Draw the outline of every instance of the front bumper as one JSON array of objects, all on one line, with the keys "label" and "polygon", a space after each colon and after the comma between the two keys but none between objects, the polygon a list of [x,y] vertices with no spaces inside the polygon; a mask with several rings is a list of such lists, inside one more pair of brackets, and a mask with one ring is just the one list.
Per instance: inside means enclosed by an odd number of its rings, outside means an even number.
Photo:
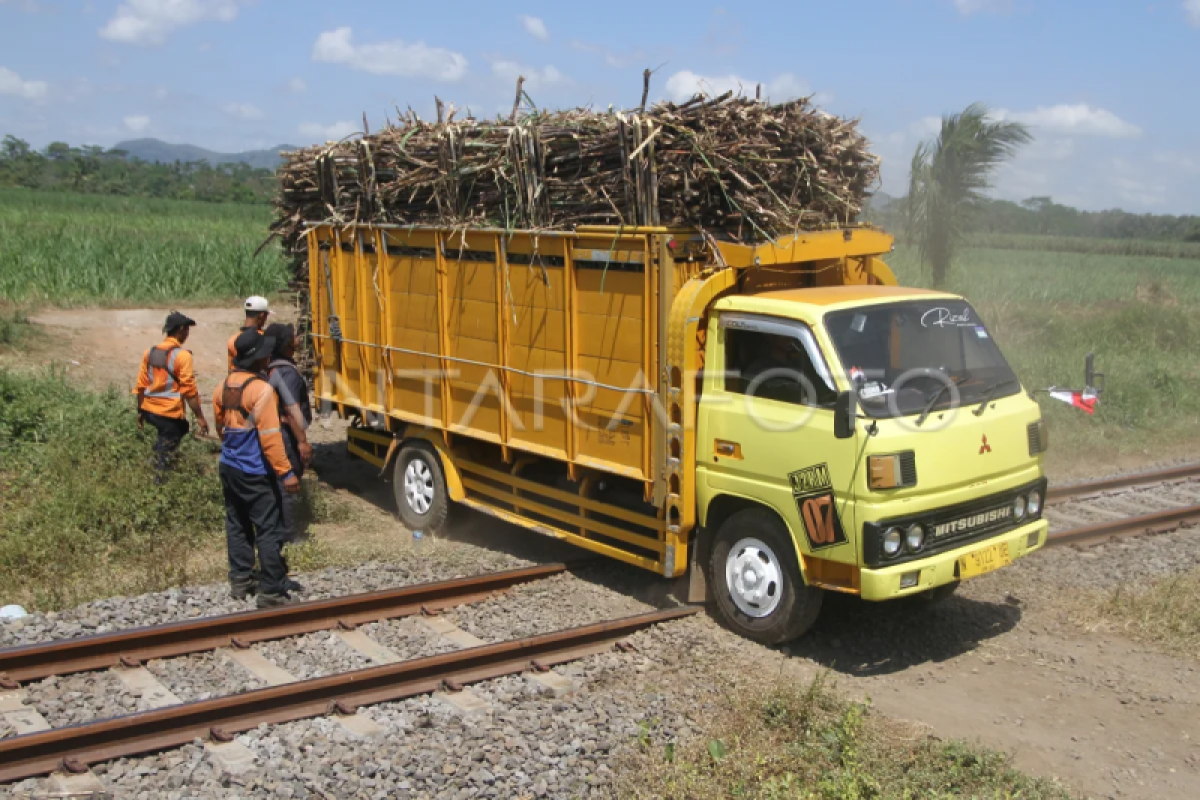
[{"label": "front bumper", "polygon": [[[1008,542],[1010,555],[1014,561],[1044,546],[1048,532],[1048,522],[1042,518],[999,535],[972,542],[959,548],[942,552],[924,559],[919,559],[877,569],[862,568],[860,572],[860,587],[861,597],[866,600],[887,600],[920,593],[957,580],[957,558],[967,554],[1003,542]],[[901,576],[919,570],[919,578],[916,585],[901,589],[900,584]],[[1030,545],[1030,534],[1037,533],[1036,544]]]}]

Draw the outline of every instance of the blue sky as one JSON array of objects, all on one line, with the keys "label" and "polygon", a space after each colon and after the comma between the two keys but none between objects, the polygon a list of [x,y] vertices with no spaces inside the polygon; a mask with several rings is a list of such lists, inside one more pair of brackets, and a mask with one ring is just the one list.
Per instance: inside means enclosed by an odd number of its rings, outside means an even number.
[{"label": "blue sky", "polygon": [[937,117],[978,101],[1032,126],[1037,140],[997,176],[996,195],[1012,199],[1045,194],[1077,207],[1200,214],[1200,0],[883,0],[714,3],[689,2],[449,2],[262,0],[0,0],[0,129],[41,146],[53,140],[105,145],[142,135],[229,151],[333,139],[360,128],[363,112],[373,128],[398,106],[432,116],[434,95],[480,116],[510,110],[516,75],[525,74],[527,92],[542,106],[628,107],[639,102],[642,68],[655,68],[651,98],[680,98],[696,90],[762,86],[776,100],[811,94],[831,113],[858,117],[884,163],[883,191],[903,194],[913,147],[935,129]]}]

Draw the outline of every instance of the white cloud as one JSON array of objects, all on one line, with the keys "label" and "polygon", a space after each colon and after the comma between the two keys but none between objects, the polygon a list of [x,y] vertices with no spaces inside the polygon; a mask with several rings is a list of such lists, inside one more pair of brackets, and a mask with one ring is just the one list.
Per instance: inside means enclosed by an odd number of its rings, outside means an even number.
[{"label": "white cloud", "polygon": [[519,76],[525,76],[524,88],[530,91],[569,83],[570,79],[551,64],[541,69],[506,60],[498,60],[491,63],[492,70],[494,75],[514,85]]},{"label": "white cloud", "polygon": [[1018,121],[1036,128],[1065,134],[1088,135],[1118,138],[1139,138],[1143,132],[1139,126],[1122,119],[1106,109],[1092,107],[1086,104],[1061,104],[1047,107],[1041,106],[1031,111],[1012,111],[997,108],[992,114],[997,119]]},{"label": "white cloud", "polygon": [[[676,101],[686,100],[698,93],[715,96],[731,91],[749,96],[755,95],[757,82],[731,74],[723,76],[705,76],[686,70],[673,73],[666,81],[666,93]],[[812,91],[808,83],[791,73],[782,73],[774,79],[763,84],[763,98],[778,102],[811,95]],[[819,94],[814,97],[814,102],[821,104],[831,100],[833,95]]]},{"label": "white cloud", "polygon": [[466,73],[468,62],[462,54],[441,48],[431,47],[420,41],[409,44],[398,39],[374,44],[357,44],[353,42],[351,27],[343,27],[321,33],[314,44],[312,55],[313,61],[340,64],[373,74],[412,77],[423,77],[449,82],[460,80]]},{"label": "white cloud", "polygon": [[1184,0],[1183,7],[1188,23],[1193,26],[1200,28],[1200,0]]},{"label": "white cloud", "polygon": [[353,122],[343,121],[327,125],[323,125],[315,123],[303,123],[298,128],[298,132],[302,135],[314,139],[324,141],[339,140],[360,130],[360,124]]},{"label": "white cloud", "polygon": [[290,80],[287,85],[287,90],[292,93],[297,94],[306,93],[308,88],[306,83],[302,78],[295,77]]},{"label": "white cloud", "polygon": [[16,72],[0,66],[0,95],[10,95],[32,100],[39,100],[46,96],[48,89],[47,83],[43,81],[24,80]]},{"label": "white cloud", "polygon": [[520,18],[526,32],[535,38],[543,41],[547,41],[549,37],[548,30],[543,20],[537,17],[526,15],[521,15]]},{"label": "white cloud", "polygon": [[252,104],[246,103],[231,103],[224,106],[223,110],[225,114],[233,118],[243,120],[255,120],[262,119],[264,115],[263,111]]},{"label": "white cloud", "polygon": [[128,0],[117,7],[116,13],[99,31],[101,37],[118,42],[145,45],[162,45],[171,33],[178,29],[207,21],[231,22],[238,15],[238,0]]},{"label": "white cloud", "polygon": [[125,116],[123,120],[126,129],[134,133],[142,133],[148,128],[150,121],[148,116],[141,115]]},{"label": "white cloud", "polygon": [[973,14],[986,12],[995,13],[1007,13],[1011,8],[1011,0],[953,0],[953,4],[961,15],[965,16],[969,16]]}]

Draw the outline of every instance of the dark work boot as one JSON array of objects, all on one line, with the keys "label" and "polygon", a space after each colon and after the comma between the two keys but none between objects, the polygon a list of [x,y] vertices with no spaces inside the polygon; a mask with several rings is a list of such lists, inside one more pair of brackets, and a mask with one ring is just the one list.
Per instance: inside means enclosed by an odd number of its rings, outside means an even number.
[{"label": "dark work boot", "polygon": [[288,593],[301,593],[305,591],[305,589],[303,585],[290,577],[285,580],[284,587]]},{"label": "dark work boot", "polygon": [[261,609],[279,607],[293,604],[297,601],[286,593],[275,594],[271,593],[260,593],[256,599],[256,606]]},{"label": "dark work boot", "polygon": [[230,591],[231,597],[235,600],[240,600],[247,599],[257,594],[257,583],[253,578],[249,578],[230,582]]}]

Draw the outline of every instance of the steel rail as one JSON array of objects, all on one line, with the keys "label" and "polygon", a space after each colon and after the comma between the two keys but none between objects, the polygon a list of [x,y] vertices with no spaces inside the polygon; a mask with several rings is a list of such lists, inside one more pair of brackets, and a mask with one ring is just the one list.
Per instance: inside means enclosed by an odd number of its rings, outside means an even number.
[{"label": "steel rail", "polygon": [[539,670],[603,651],[622,638],[654,624],[695,614],[699,609],[686,607],[665,610],[427,657],[306,680],[293,683],[0,740],[0,783],[47,774],[68,764],[77,771],[82,765],[176,747],[199,738],[226,741],[234,734],[255,728],[262,723],[275,724],[332,713],[353,714],[362,705],[393,701],[438,690],[457,691],[462,685],[534,669]]},{"label": "steel rail", "polygon": [[1079,527],[1050,534],[1046,545],[1054,546],[1072,544],[1097,544],[1118,536],[1128,536],[1146,532],[1163,532],[1176,529],[1182,523],[1190,521],[1200,521],[1200,504],[1144,515]]},{"label": "steel rail", "polygon": [[1200,464],[1193,464],[1159,471],[1121,476],[1083,483],[1061,486],[1051,486],[1047,493],[1047,504],[1056,503],[1074,497],[1108,490],[1200,476]]},{"label": "steel rail", "polygon": [[17,681],[26,681],[186,654],[280,638],[406,616],[472,602],[516,585],[561,573],[576,565],[554,563],[545,565],[313,601],[288,606],[216,616],[17,647],[0,650],[0,689],[14,688]]}]

